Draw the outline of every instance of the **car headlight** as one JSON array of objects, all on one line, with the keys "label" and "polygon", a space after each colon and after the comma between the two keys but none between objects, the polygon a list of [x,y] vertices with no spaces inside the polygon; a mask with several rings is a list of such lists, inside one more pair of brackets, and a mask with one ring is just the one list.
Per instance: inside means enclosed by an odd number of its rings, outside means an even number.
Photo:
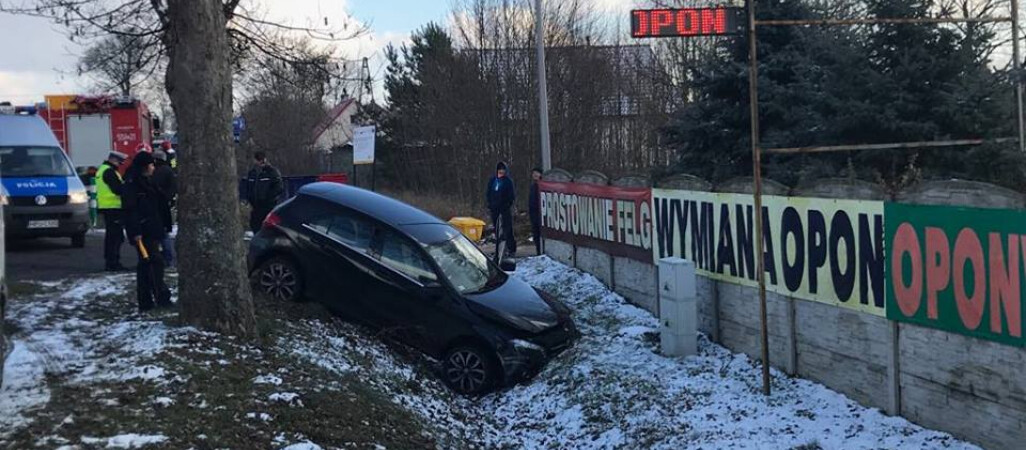
[{"label": "car headlight", "polygon": [[528,341],[520,339],[514,339],[509,342],[515,349],[520,350],[525,350],[537,352],[544,354],[546,349],[538,345]]},{"label": "car headlight", "polygon": [[84,191],[74,191],[69,194],[69,203],[74,204],[83,204],[88,202],[88,194]]}]

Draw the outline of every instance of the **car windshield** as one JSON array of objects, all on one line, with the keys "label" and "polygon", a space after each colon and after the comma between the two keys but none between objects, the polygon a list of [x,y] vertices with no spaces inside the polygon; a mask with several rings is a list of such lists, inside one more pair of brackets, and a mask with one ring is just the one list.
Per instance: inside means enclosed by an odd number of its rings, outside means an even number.
[{"label": "car windshield", "polygon": [[442,273],[461,294],[477,293],[493,289],[505,281],[506,275],[493,264],[490,264],[486,256],[472,243],[461,234],[449,240],[427,246],[428,253],[438,265]]},{"label": "car windshield", "polygon": [[62,150],[55,147],[0,147],[0,173],[5,177],[67,177],[75,175]]}]

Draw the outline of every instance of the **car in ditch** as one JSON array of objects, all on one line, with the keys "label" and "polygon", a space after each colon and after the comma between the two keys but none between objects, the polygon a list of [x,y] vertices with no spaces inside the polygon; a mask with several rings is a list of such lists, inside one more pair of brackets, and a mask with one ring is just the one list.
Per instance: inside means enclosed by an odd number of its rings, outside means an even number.
[{"label": "car in ditch", "polygon": [[558,300],[505,272],[516,268],[511,259],[498,266],[454,227],[425,212],[394,199],[358,188],[334,183],[314,183],[299,189],[298,194],[269,213],[260,231],[252,238],[247,260],[256,288],[280,301],[315,300],[342,317],[385,331],[388,335],[441,361],[441,380],[458,393],[475,395],[531,377],[552,357],[569,347],[579,335],[568,308]]}]

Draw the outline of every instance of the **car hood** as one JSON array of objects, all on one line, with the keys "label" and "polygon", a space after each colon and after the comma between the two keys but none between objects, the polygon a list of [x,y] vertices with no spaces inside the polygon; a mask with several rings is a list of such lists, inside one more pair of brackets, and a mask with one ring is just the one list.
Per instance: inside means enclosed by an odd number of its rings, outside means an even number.
[{"label": "car hood", "polygon": [[481,293],[464,295],[471,309],[477,313],[524,331],[535,333],[540,332],[559,324],[559,315],[531,286],[521,280],[509,277],[505,283],[493,290]]}]

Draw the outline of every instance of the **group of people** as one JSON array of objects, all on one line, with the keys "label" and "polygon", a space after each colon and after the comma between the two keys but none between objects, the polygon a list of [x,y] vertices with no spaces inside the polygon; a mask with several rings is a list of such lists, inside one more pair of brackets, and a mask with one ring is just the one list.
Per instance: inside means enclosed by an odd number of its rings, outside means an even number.
[{"label": "group of people", "polygon": [[113,272],[127,271],[121,264],[120,249],[127,236],[130,245],[135,248],[138,259],[136,270],[138,291],[137,296],[139,311],[146,311],[156,307],[172,307],[170,291],[164,280],[165,268],[174,264],[174,253],[170,235],[173,229],[174,221],[172,211],[177,194],[177,176],[171,164],[174,152],[166,143],[161,150],[151,152],[144,147],[138,151],[122,175],[122,167],[128,159],[127,154],[112,151],[96,173],[97,207],[104,220],[105,228],[104,252],[105,270]]},{"label": "group of people", "polygon": [[[504,162],[499,162],[496,167],[495,175],[490,179],[486,195],[487,204],[490,214],[492,223],[496,231],[496,243],[505,242],[508,255],[512,257],[516,255],[517,246],[513,228],[513,209],[516,199],[516,192],[514,183],[508,173],[510,167]],[[538,256],[543,252],[543,244],[541,236],[541,207],[539,185],[543,175],[542,169],[535,167],[532,171],[532,180],[528,202],[528,213],[530,220],[532,232],[532,237]]]}]

